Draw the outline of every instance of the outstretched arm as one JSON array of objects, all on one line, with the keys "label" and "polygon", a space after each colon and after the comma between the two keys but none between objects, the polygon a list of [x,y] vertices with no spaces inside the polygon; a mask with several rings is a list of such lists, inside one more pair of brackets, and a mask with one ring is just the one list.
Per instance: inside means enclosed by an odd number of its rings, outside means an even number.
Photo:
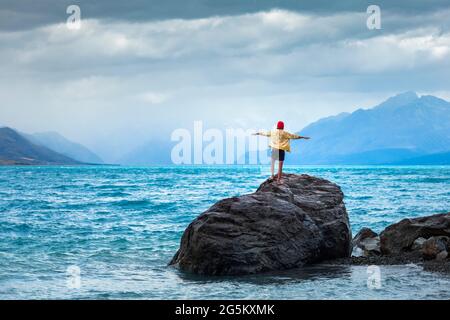
[{"label": "outstretched arm", "polygon": [[252,135],[259,135],[269,137],[271,136],[271,132],[270,131],[268,132],[257,132]]},{"label": "outstretched arm", "polygon": [[295,134],[288,133],[288,138],[291,139],[310,139],[310,137],[302,136]]}]

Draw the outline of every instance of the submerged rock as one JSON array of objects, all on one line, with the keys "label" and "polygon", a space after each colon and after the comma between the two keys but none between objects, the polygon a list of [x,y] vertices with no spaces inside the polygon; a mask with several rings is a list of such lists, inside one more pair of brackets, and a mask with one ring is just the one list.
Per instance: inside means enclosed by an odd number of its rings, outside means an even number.
[{"label": "submerged rock", "polygon": [[450,236],[450,213],[443,213],[429,216],[411,219],[404,219],[399,222],[389,226],[380,234],[381,252],[386,255],[391,255],[400,254],[403,252],[411,250],[415,241],[421,237],[427,239],[434,236]]},{"label": "submerged rock", "polygon": [[271,179],[264,182],[255,193],[222,200],[196,218],[188,227],[182,236],[180,248],[169,264],[189,272],[212,275],[227,275],[250,274],[268,271],[289,269],[325,260],[349,256],[351,248],[351,231],[348,217],[343,200],[344,196],[339,186],[326,180],[306,175],[285,174],[281,186]]}]

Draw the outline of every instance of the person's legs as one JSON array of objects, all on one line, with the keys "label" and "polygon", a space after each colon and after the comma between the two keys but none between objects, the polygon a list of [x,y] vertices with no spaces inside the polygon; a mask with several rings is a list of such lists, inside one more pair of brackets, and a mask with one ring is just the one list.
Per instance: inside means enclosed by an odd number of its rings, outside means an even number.
[{"label": "person's legs", "polygon": [[279,160],[278,173],[277,182],[280,183],[282,182],[282,174],[283,166],[285,158],[285,151],[283,150],[279,150]]},{"label": "person's legs", "polygon": [[277,182],[280,183],[281,183],[281,179],[282,175],[283,165],[284,161],[279,161],[278,172],[278,177]]},{"label": "person's legs", "polygon": [[274,178],[275,177],[274,173],[275,161],[275,160],[272,156],[271,161],[271,178]]}]

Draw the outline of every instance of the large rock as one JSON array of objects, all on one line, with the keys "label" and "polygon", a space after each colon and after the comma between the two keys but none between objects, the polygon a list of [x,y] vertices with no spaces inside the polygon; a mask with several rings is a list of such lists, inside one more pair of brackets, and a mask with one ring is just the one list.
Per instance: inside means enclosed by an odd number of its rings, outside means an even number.
[{"label": "large rock", "polygon": [[434,236],[450,236],[450,213],[446,213],[411,219],[405,219],[386,228],[380,235],[381,252],[386,255],[400,254],[411,249],[416,239],[421,238],[427,239]]},{"label": "large rock", "polygon": [[348,216],[343,201],[343,194],[339,186],[326,180],[306,175],[285,174],[283,178],[284,182],[280,185],[270,179],[263,183],[255,193],[222,200],[196,218],[188,227],[182,236],[180,248],[170,263],[185,271],[201,274],[216,275],[227,275],[250,274],[268,271],[289,269],[324,260],[349,256],[351,248],[351,233]]}]

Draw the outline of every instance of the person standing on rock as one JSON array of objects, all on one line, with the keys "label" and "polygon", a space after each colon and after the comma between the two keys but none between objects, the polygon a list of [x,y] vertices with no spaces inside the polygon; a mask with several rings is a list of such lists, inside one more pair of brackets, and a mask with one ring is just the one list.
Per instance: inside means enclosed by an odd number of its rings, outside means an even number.
[{"label": "person standing on rock", "polygon": [[309,139],[311,138],[290,133],[284,130],[284,121],[278,121],[277,125],[277,129],[272,130],[267,132],[258,132],[253,135],[259,135],[269,137],[270,141],[269,145],[272,149],[271,162],[271,171],[272,179],[276,178],[274,174],[275,161],[279,161],[277,181],[279,183],[283,182],[281,179],[282,175],[283,165],[285,158],[285,151],[290,152],[290,139]]}]

